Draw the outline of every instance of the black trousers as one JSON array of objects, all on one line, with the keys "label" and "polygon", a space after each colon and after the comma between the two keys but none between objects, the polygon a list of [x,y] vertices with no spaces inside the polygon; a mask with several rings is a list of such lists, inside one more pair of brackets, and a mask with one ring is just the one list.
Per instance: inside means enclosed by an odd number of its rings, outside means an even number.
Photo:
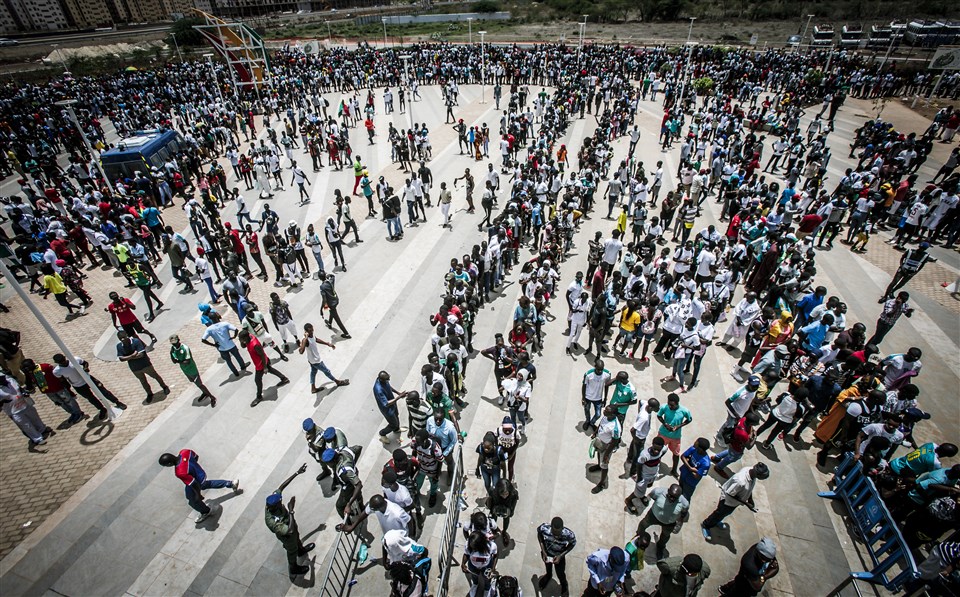
[{"label": "black trousers", "polygon": [[555,563],[545,563],[546,571],[544,577],[548,579],[552,577],[554,568],[556,569],[557,577],[561,590],[566,590],[568,586],[565,570],[566,567],[565,556],[561,556]]},{"label": "black trousers", "polygon": [[328,306],[329,313],[330,315],[327,324],[332,327],[332,323],[335,321],[340,328],[343,334],[348,334],[348,333],[338,313],[336,306]]}]

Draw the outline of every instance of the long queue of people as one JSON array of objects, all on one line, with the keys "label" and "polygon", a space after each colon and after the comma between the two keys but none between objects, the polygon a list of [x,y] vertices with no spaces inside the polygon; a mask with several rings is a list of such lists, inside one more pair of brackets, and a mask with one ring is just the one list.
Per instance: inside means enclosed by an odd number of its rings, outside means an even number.
[{"label": "long queue of people", "polygon": [[[566,292],[569,352],[594,352],[598,358],[582,380],[583,431],[591,435],[597,459],[595,494],[605,490],[612,455],[619,447],[627,412],[638,399],[626,372],[610,375],[599,355],[649,366],[648,351],[672,370],[661,382],[676,385],[665,402],[646,401],[632,426],[628,460],[638,488],[625,507],[654,502],[626,547],[597,551],[587,559],[589,596],[615,590],[652,540],[646,528],[661,526],[657,550],[661,594],[710,573],[699,555],[662,559],[672,529],[683,520],[697,484],[712,468],[729,479],[718,509],[701,523],[707,541],[739,504],[753,507],[752,486],[772,473],[763,463],[731,473],[726,470],[770,428],[759,448],[769,450],[780,433],[816,426],[822,463],[834,449],[851,447],[871,471],[892,476],[889,497],[909,496],[893,508],[902,517],[938,516],[960,474],[939,464],[957,451],[949,445],[912,445],[929,470],[917,471],[892,456],[926,414],[917,406],[920,349],[880,360],[877,345],[900,317],[913,313],[902,286],[931,259],[924,244],[944,239],[950,247],[957,238],[957,177],[947,161],[932,184],[918,192],[912,177],[937,134],[949,141],[957,125],[947,116],[920,135],[902,135],[878,119],[861,129],[851,151],[862,148],[861,162],[831,190],[823,188],[833,119],[843,100],[842,77],[866,69],[856,54],[837,61],[820,88],[805,86],[800,67],[816,67],[823,56],[695,50],[692,71],[717,80],[713,94],[699,98],[682,84],[684,60],[666,51],[592,47],[579,60],[568,48],[493,47],[487,51],[498,105],[505,85],[510,91],[500,128],[502,163],[484,174],[482,243],[451,264],[420,392],[395,390],[386,371],[377,376],[373,393],[388,425],[379,433],[386,445],[400,431],[398,402],[408,405],[410,453],[399,447],[383,472],[383,494],[364,503],[355,464],[360,452],[337,428],[304,421],[309,449],[340,491],[336,508],[352,531],[369,514],[378,514],[397,593],[408,595],[424,551],[413,541],[423,520],[419,489],[429,479],[428,510],[436,506],[441,468],[458,440],[475,317],[514,266],[522,286],[510,330],[479,354],[492,360],[505,421],[478,444],[476,473],[483,479],[489,513],[471,517],[462,567],[479,595],[496,576],[497,542],[509,543],[507,527],[518,498],[512,467],[527,430],[544,322],[583,217],[604,200],[615,232],[587,243],[586,276],[578,274]],[[7,94],[6,163],[21,176],[22,195],[6,199],[19,273],[72,312],[89,304],[78,265],[107,262],[143,293],[152,320],[159,280],[153,268],[165,253],[177,282],[192,290],[192,279],[203,279],[212,300],[201,309],[209,340],[237,376],[247,367],[232,340],[239,337],[257,371],[257,404],[262,398],[262,374],[275,371],[263,348],[272,346],[263,315],[247,298],[251,259],[268,281],[261,252],[273,262],[276,286],[301,284],[311,267],[304,247],[313,249],[330,318],[350,338],[336,311],[335,278],[324,271],[320,236],[293,223],[283,230],[268,204],[256,220],[216,159],[222,152],[239,180],[265,197],[283,186],[283,168],[302,192],[309,179],[293,158],[298,136],[315,167],[351,164],[370,217],[380,208],[392,239],[402,239],[399,196],[407,200],[409,224],[416,223],[432,181],[427,127],[389,134],[396,162],[423,161],[401,192],[376,184],[349,144],[349,130],[375,110],[372,92],[339,105],[334,119],[321,93],[387,85],[415,99],[418,84],[442,84],[448,112],[456,105],[457,82],[476,82],[478,74],[472,48],[415,47],[412,71],[405,73],[395,52],[337,50],[318,58],[287,50],[279,54],[269,98],[220,104],[194,64],[172,65],[156,73],[129,74]],[[830,245],[846,224],[850,245],[859,250],[879,226],[896,226],[898,246],[920,241],[905,257],[870,340],[864,324],[846,325],[845,305],[816,284],[815,242]],[[182,130],[186,148],[165,165],[127,180],[106,181],[63,115],[36,102],[90,90],[80,107],[86,133],[101,149],[107,145],[99,119],[108,116],[118,132],[156,126]],[[726,447],[712,455],[705,437],[684,448],[680,431],[693,419],[679,397],[697,384],[701,361],[725,319],[728,324],[718,345],[732,352],[745,342],[733,375],[745,385],[727,399],[728,414],[713,443]],[[652,168],[633,158],[640,134],[633,123],[646,94],[663,94],[662,148],[680,147],[676,188],[659,197],[667,182],[661,162]],[[117,351],[152,397],[148,375],[170,390],[150,364],[138,334],[151,335],[119,294],[109,309],[122,333]],[[765,538],[747,552],[740,574],[720,591],[732,595],[754,595],[776,571],[776,548]],[[575,534],[558,517],[538,529],[547,572],[538,579],[544,589],[556,570],[562,594],[568,590],[562,557],[575,545]],[[310,550],[293,536],[292,503],[285,508],[279,495],[289,480],[267,499],[267,524],[287,549],[292,574],[306,572],[296,560]],[[288,305],[276,294],[268,310],[286,345],[288,332],[317,371],[344,385],[324,367],[310,341],[301,342]],[[595,115],[598,127],[571,159],[559,138],[583,111]],[[352,221],[347,196],[325,226],[324,239],[344,272],[341,226]],[[194,243],[165,224],[161,210],[182,197]],[[211,401],[187,347],[171,337],[171,357]],[[694,228],[715,188],[727,229]],[[669,450],[678,484],[647,492]],[[485,135],[454,124],[470,155],[487,154]],[[894,93],[897,74],[876,73],[877,85],[863,84],[855,93]],[[247,328],[241,332],[215,314],[221,295]],[[267,137],[240,154],[240,136],[257,138],[254,115],[262,116]],[[820,115],[801,131],[799,121],[813,100],[822,104]],[[616,161],[612,142],[629,136],[629,154]],[[471,212],[475,177],[467,169],[462,179]],[[237,207],[236,227],[221,214],[229,200]],[[777,137],[765,169],[764,133]],[[55,162],[60,148],[72,153],[66,170]],[[453,199],[443,182],[438,199],[441,210]],[[621,58],[622,71],[592,69]],[[585,327],[590,340],[586,351],[577,344]],[[35,444],[50,434],[31,427]],[[784,167],[784,189],[772,178]],[[528,85],[552,86],[534,96]],[[520,250],[528,244],[533,256],[524,262]],[[732,300],[741,284],[747,291],[741,301]],[[70,302],[68,287],[84,305]]]}]

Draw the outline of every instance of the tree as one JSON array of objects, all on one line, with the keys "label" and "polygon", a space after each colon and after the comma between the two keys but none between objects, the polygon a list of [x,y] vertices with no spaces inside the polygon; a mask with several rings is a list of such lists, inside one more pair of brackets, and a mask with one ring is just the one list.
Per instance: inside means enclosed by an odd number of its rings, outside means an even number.
[{"label": "tree", "polygon": [[194,28],[194,25],[201,25],[205,22],[198,18],[186,18],[176,21],[171,27],[171,32],[175,37],[178,44],[182,46],[199,46],[204,44],[204,37]]}]

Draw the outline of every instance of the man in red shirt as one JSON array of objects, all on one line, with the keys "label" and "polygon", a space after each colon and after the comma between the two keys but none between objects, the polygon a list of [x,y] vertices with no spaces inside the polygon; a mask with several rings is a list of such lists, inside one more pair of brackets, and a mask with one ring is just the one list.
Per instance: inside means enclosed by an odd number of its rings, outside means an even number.
[{"label": "man in red shirt", "polygon": [[284,374],[273,368],[268,357],[264,351],[262,345],[256,337],[251,335],[247,330],[242,330],[238,336],[241,346],[246,348],[254,365],[255,371],[255,380],[257,393],[256,397],[251,403],[251,407],[256,407],[263,399],[262,393],[263,387],[263,377],[267,371],[281,379],[277,386],[278,388],[290,383],[290,380]]},{"label": "man in red shirt", "polygon": [[241,238],[240,231],[233,229],[230,222],[226,222],[224,225],[227,231],[234,251],[237,255],[245,271],[245,273],[248,278],[254,277],[249,268],[247,255],[243,240]]},{"label": "man in red shirt", "polygon": [[813,233],[823,221],[823,217],[815,213],[810,213],[801,218],[798,226],[797,235],[798,239],[801,240]]},{"label": "man in red shirt", "polygon": [[114,327],[123,330],[130,336],[135,336],[139,338],[139,333],[147,334],[151,339],[153,343],[157,342],[157,337],[148,330],[144,328],[134,312],[136,307],[129,299],[120,297],[116,291],[108,293],[111,302],[105,309],[111,316]]},{"label": "man in red shirt", "polygon": [[754,427],[759,423],[760,417],[755,411],[749,411],[737,423],[734,428],[732,437],[728,445],[727,449],[711,457],[715,472],[725,480],[730,476],[725,467],[742,458],[745,451],[754,444],[756,433]]},{"label": "man in red shirt", "polygon": [[167,467],[174,467],[175,476],[185,484],[185,496],[190,506],[199,513],[194,522],[198,523],[202,522],[212,514],[212,509],[205,503],[201,491],[207,489],[232,488],[235,494],[242,493],[238,480],[229,481],[208,479],[205,470],[198,464],[198,456],[194,451],[187,449],[182,449],[178,456],[168,453],[162,454],[159,459],[159,465]]}]

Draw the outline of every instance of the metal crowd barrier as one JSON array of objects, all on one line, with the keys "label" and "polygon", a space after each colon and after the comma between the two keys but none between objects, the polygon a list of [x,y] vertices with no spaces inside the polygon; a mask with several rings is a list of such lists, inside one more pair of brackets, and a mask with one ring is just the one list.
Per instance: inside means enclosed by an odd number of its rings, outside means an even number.
[{"label": "metal crowd barrier", "polygon": [[[852,453],[847,453],[841,463],[836,467],[833,480],[834,490],[817,494],[821,497],[842,500],[847,508],[856,534],[866,547],[874,566],[869,572],[852,572],[849,578],[834,591],[832,595],[839,595],[840,589],[858,580],[881,585],[893,592],[899,591],[906,582],[919,576],[911,551],[871,479],[865,476],[861,464],[854,460]],[[894,576],[888,576],[893,570]]]},{"label": "metal crowd barrier", "polygon": [[357,553],[360,542],[359,533],[347,533],[340,531],[337,536],[332,551],[332,556],[324,575],[320,588],[319,594],[324,597],[343,597],[349,594],[349,590],[353,583],[353,576],[357,563]]},{"label": "metal crowd barrier", "polygon": [[435,597],[448,597],[448,583],[451,570],[459,567],[453,552],[456,545],[457,531],[459,524],[459,515],[465,505],[462,501],[462,496],[465,483],[465,478],[463,466],[462,444],[458,443],[454,450],[454,468],[450,490],[446,498],[447,509],[443,525],[443,533],[441,539],[440,553],[437,560],[438,568],[438,586]]}]

